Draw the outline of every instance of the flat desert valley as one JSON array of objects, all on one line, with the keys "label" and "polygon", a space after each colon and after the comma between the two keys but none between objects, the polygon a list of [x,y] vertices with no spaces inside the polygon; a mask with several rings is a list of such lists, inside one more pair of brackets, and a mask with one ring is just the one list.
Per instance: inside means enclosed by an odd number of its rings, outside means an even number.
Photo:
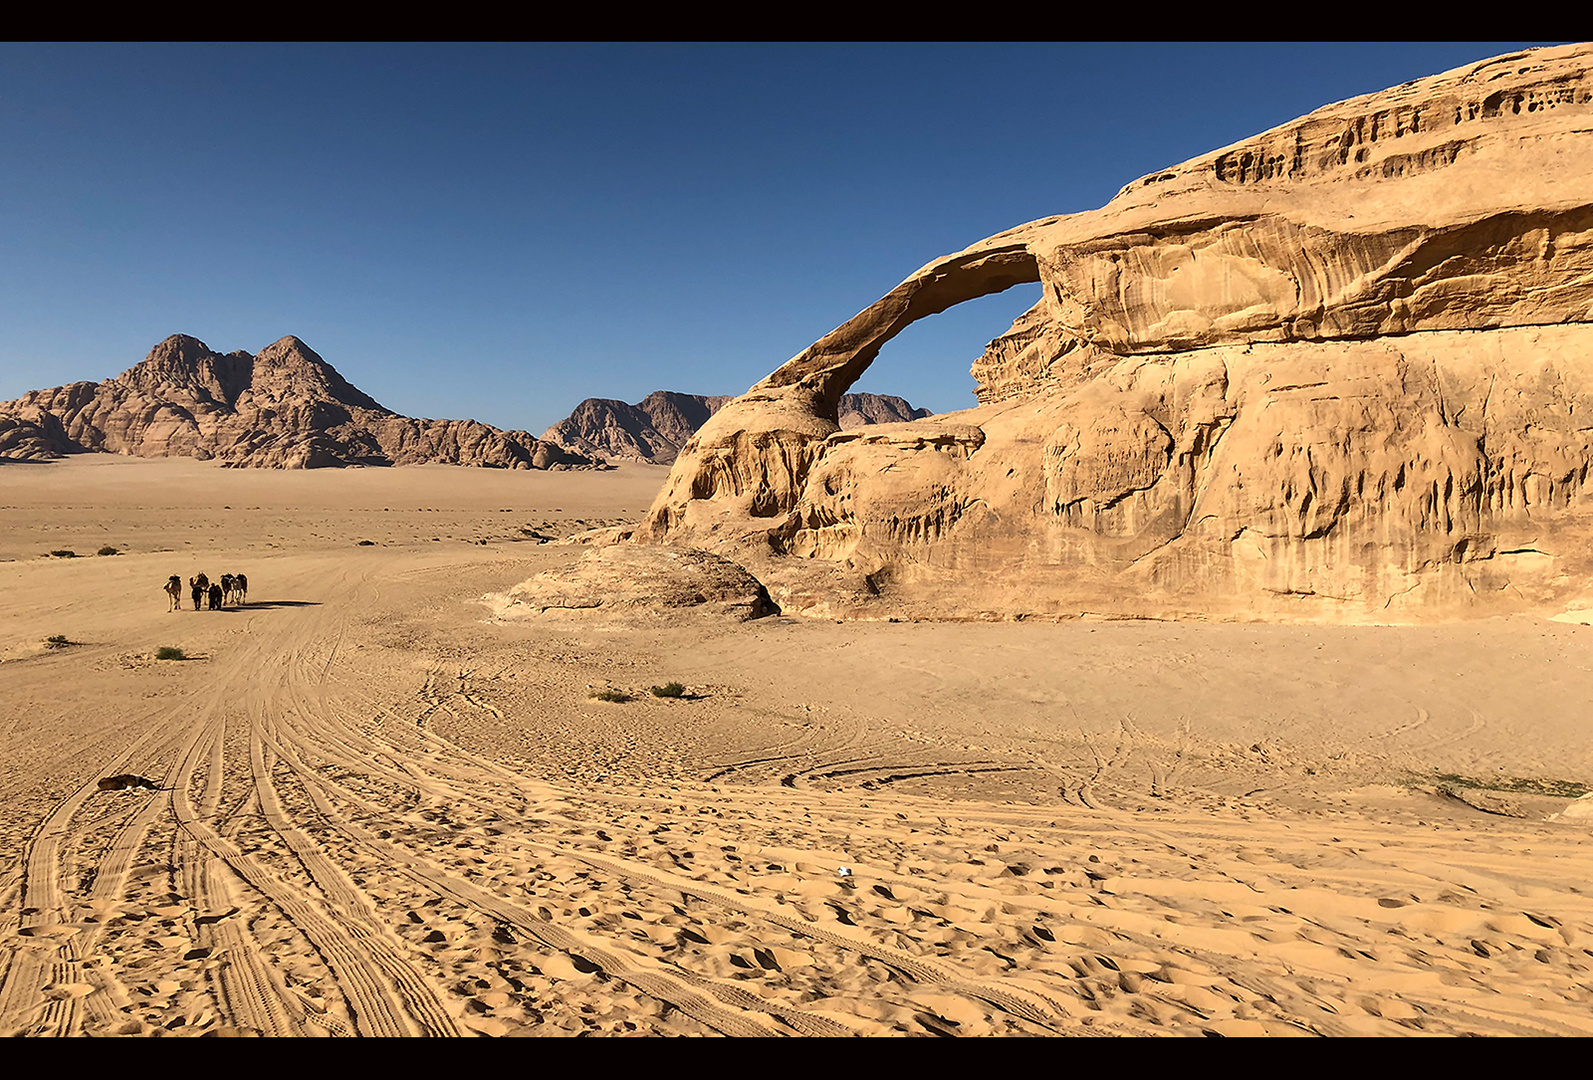
[{"label": "flat desert valley", "polygon": [[[438,466],[302,471],[224,469],[203,461],[82,455],[51,463],[0,463],[0,1029],[27,1035],[1130,1034],[1593,1034],[1593,799],[1593,627],[1521,616],[1405,626],[1130,621],[898,622],[557,611],[505,622],[488,599],[539,573],[575,564],[585,547],[549,541],[640,518],[664,481],[662,467],[538,473]],[[162,584],[199,573],[248,575],[246,606],[172,612]],[[127,773],[151,779],[153,789],[100,790],[98,780]]]}]

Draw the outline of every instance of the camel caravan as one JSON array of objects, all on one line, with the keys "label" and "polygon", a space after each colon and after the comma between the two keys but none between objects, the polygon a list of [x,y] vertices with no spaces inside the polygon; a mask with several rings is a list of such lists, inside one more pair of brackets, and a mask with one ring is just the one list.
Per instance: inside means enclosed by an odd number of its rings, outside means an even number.
[{"label": "camel caravan", "polygon": [[[189,579],[189,588],[194,610],[201,610],[202,606],[207,606],[209,610],[220,610],[229,603],[239,607],[246,603],[248,585],[246,575],[223,575],[219,582],[212,583],[206,574],[201,573]],[[170,611],[180,610],[183,587],[180,576],[172,575],[163,587],[170,600]]]}]

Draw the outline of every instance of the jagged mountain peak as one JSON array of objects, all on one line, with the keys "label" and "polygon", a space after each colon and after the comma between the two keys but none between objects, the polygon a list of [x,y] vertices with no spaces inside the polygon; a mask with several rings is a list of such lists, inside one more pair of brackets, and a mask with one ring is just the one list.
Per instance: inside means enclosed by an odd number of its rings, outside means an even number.
[{"label": "jagged mountain peak", "polygon": [[316,369],[331,369],[331,365],[318,353],[301,339],[293,335],[287,335],[261,349],[255,356],[255,364],[271,367],[302,367]]},{"label": "jagged mountain peak", "polygon": [[289,334],[253,354],[243,350],[217,355],[206,343],[187,334],[173,334],[155,346],[144,360],[114,380],[159,401],[190,395],[201,403],[211,402],[234,409],[246,391],[262,402],[308,405],[327,402],[385,413],[391,412],[347,381],[332,365],[300,338]]},{"label": "jagged mountain peak", "polygon": [[196,365],[202,360],[215,355],[205,342],[186,334],[172,334],[154,346],[143,363],[154,366]]},{"label": "jagged mountain peak", "polygon": [[141,362],[124,372],[113,381],[152,398],[163,399],[174,393],[185,393],[199,400],[208,400],[230,407],[249,382],[252,357],[246,352],[239,351],[228,354],[217,354],[202,341],[189,335],[173,334],[157,344]]},{"label": "jagged mountain peak", "polygon": [[395,414],[352,385],[303,340],[289,334],[253,354],[244,350],[219,355],[196,337],[175,333],[157,344],[143,360],[113,379],[33,391],[14,402],[0,402],[0,457],[46,458],[67,453],[103,451],[148,457],[179,456],[217,458],[234,465],[298,468],[436,462],[506,468],[582,467],[598,464],[587,456],[567,452],[520,431],[504,431],[471,421],[421,420]]},{"label": "jagged mountain peak", "polygon": [[263,348],[253,359],[252,388],[256,395],[282,400],[298,397],[334,401],[340,404],[386,413],[391,412],[351,384],[313,349],[296,336],[288,335]]}]

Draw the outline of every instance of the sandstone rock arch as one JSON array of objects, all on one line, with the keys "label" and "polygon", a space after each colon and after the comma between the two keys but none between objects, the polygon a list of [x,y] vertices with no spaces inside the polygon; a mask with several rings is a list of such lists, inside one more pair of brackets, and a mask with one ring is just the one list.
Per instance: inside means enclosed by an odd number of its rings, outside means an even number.
[{"label": "sandstone rock arch", "polygon": [[[1593,603],[1593,401],[1593,46],[1575,45],[1512,54],[1332,105],[1273,130],[1131,183],[1102,209],[1031,222],[933,262],[727,405],[685,446],[636,539],[775,558],[758,572],[772,582],[824,564],[921,588],[925,612],[1196,614],[1343,619],[1430,616]],[[865,431],[837,432],[834,402],[903,326],[964,300],[1038,279],[1042,298],[973,363],[978,409]]]},{"label": "sandstone rock arch", "polygon": [[710,418],[683,450],[664,493],[652,509],[642,533],[656,539],[665,538],[692,501],[726,499],[744,501],[747,514],[767,518],[791,509],[820,442],[839,431],[837,412],[841,397],[862,376],[887,342],[913,323],[964,302],[1041,280],[1039,265],[1024,236],[1001,235],[922,267],[881,299],[830,332]]},{"label": "sandstone rock arch", "polygon": [[974,299],[1041,280],[1037,259],[1022,240],[1006,241],[998,238],[933,262],[914,273],[884,297],[792,358],[752,389],[772,390],[799,385],[826,411],[833,411],[841,396],[867,370],[885,344],[914,322]]}]

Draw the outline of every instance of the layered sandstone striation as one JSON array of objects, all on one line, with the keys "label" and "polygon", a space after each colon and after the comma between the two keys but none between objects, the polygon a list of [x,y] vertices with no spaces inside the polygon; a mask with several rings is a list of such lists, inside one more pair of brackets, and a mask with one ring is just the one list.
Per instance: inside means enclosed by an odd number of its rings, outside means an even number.
[{"label": "layered sandstone striation", "polygon": [[[593,398],[582,401],[568,417],[546,430],[542,439],[583,454],[661,464],[672,464],[684,444],[714,413],[734,399],[729,395],[707,396],[657,390],[635,405],[616,400]],[[928,409],[917,409],[899,396],[868,393],[846,393],[839,403],[839,424],[843,428],[913,420],[932,415]]]},{"label": "layered sandstone striation", "polygon": [[438,463],[503,468],[556,468],[597,464],[593,459],[537,439],[522,431],[503,431],[475,421],[413,419],[391,412],[343,379],[334,368],[296,337],[285,337],[253,355],[243,351],[217,355],[198,339],[176,334],[157,345],[145,360],[114,379],[31,392],[15,402],[0,403],[0,457],[37,459],[77,452],[110,452],[139,457],[188,456],[236,466],[287,468]]},{"label": "layered sandstone striation", "polygon": [[47,411],[34,407],[18,407],[15,412],[6,412],[6,406],[0,406],[0,461],[42,461],[60,457],[71,442],[58,418]]},{"label": "layered sandstone striation", "polygon": [[[1183,615],[1324,619],[1414,618],[1565,605],[1593,584],[1593,514],[1593,47],[1580,45],[1515,53],[1333,105],[1245,141],[1130,183],[1102,209],[1031,222],[932,263],[717,412],[684,448],[637,538],[645,542],[700,545],[757,560],[771,583],[827,566],[930,614]],[[837,404],[886,341],[916,319],[1021,282],[1040,282],[1043,297],[973,363],[979,407],[914,422],[841,432]]]}]

